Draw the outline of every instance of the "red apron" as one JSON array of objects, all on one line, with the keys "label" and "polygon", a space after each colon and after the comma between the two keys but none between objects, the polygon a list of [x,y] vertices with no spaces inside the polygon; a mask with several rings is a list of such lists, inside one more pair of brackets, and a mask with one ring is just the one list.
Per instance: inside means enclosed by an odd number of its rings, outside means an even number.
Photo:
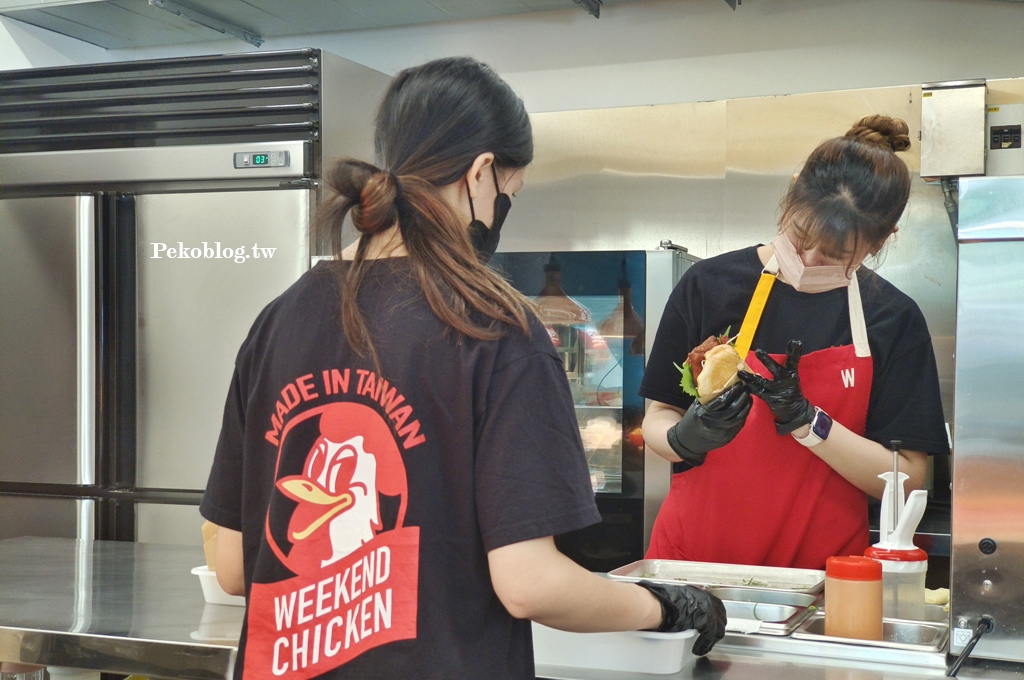
[{"label": "red apron", "polygon": [[[862,554],[869,545],[867,496],[790,435],[777,435],[772,413],[763,401],[756,397],[744,428],[729,445],[709,452],[703,466],[674,475],[670,491],[655,522],[646,558],[822,569],[828,556]],[[851,317],[859,350],[850,345],[817,351],[802,357],[798,366],[802,389],[807,399],[854,433],[864,436],[874,366],[867,345],[858,289],[850,293]],[[770,374],[751,351],[746,360],[751,369],[770,379]],[[785,362],[785,355],[771,355],[780,364]],[[859,315],[859,328],[853,317]]]}]

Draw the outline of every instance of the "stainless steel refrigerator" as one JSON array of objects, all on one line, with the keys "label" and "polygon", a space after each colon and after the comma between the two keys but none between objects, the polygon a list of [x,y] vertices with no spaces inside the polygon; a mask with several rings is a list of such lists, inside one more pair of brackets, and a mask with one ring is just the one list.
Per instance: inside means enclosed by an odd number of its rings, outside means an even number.
[{"label": "stainless steel refrigerator", "polygon": [[336,156],[372,157],[372,117],[389,77],[316,49],[12,71],[0,76],[0,539],[22,535],[95,537],[125,540],[200,543],[198,505],[209,472],[236,352],[260,310],[306,271],[317,248],[308,239],[309,222],[319,200],[321,170]]}]

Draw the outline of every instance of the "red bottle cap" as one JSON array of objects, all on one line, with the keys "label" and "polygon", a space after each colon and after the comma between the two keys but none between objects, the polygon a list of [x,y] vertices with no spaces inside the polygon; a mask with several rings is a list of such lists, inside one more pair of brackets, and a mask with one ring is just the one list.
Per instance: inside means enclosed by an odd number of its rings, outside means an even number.
[{"label": "red bottle cap", "polygon": [[862,556],[849,556],[847,557],[829,557],[826,561],[826,577],[848,580],[869,581],[882,580],[882,564],[877,560]]},{"label": "red bottle cap", "polygon": [[913,562],[926,561],[928,557],[927,553],[923,550],[919,548],[904,550],[895,550],[878,548],[874,545],[865,550],[865,556],[876,560],[907,562]]}]

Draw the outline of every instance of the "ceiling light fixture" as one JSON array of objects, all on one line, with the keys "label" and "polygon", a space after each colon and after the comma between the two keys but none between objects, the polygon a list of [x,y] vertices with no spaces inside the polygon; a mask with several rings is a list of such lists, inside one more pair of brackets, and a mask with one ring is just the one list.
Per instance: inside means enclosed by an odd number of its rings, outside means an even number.
[{"label": "ceiling light fixture", "polygon": [[227,23],[186,7],[180,5],[170,0],[148,0],[150,5],[169,12],[200,25],[218,32],[232,36],[258,47],[262,45],[264,41],[262,37],[232,24]]},{"label": "ceiling light fixture", "polygon": [[575,3],[585,9],[589,13],[596,18],[600,18],[600,11],[602,3],[602,0],[574,0]]}]

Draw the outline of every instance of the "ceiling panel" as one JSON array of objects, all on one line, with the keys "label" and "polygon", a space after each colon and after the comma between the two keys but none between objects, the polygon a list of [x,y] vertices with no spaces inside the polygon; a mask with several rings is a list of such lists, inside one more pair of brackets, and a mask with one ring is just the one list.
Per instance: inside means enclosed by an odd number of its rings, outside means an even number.
[{"label": "ceiling panel", "polygon": [[[305,0],[289,2],[278,0],[245,0],[237,2],[226,2],[215,0],[205,0],[205,2],[197,2],[196,6],[220,7],[220,11],[227,11],[238,21],[248,20],[252,29],[264,37],[303,34],[323,33],[326,25],[337,31],[355,30],[376,27],[372,21],[335,0]],[[252,8],[247,12],[246,7]]]},{"label": "ceiling panel", "polygon": [[[574,9],[583,12],[572,0],[172,0],[181,6],[265,38],[482,18],[542,11]],[[31,5],[17,0],[0,0],[0,14],[109,49],[177,44],[208,41],[222,38],[224,34],[148,4],[148,0],[39,0]],[[639,0],[603,0],[605,6],[623,4]]]},{"label": "ceiling panel", "polygon": [[388,26],[449,21],[453,17],[428,0],[346,0],[335,0],[340,4],[365,17],[378,26]]},{"label": "ceiling panel", "polygon": [[[531,8],[521,0],[488,0],[482,3],[475,0],[431,0],[435,5],[447,13],[451,18],[459,20],[481,18],[503,15],[510,15],[530,12]],[[560,3],[564,9],[564,0],[553,0]]]}]

